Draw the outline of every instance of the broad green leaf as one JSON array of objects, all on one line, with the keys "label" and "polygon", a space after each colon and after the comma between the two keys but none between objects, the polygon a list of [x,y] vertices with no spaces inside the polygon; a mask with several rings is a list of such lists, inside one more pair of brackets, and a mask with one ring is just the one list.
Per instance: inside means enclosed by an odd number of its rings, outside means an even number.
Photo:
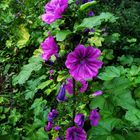
[{"label": "broad green leaf", "polygon": [[131,92],[128,90],[123,90],[119,92],[117,93],[119,94],[115,94],[113,97],[114,104],[117,106],[120,106],[125,109],[131,110],[135,108],[135,101],[132,97]]},{"label": "broad green leaf", "polygon": [[79,30],[85,28],[90,28],[90,29],[96,26],[102,25],[100,24],[103,22],[112,22],[112,23],[116,21],[117,18],[110,13],[108,12],[104,12],[102,13],[98,16],[90,17],[83,19],[82,23],[80,25],[76,25],[75,28],[75,30]]},{"label": "broad green leaf", "polygon": [[140,76],[136,76],[138,77],[135,77],[134,82],[135,84],[139,84],[140,82]]},{"label": "broad green leaf", "polygon": [[98,126],[94,127],[91,128],[88,132],[88,140],[92,140],[93,138],[97,140],[98,140],[97,138],[101,137],[101,140],[106,140],[108,136],[109,138],[114,127],[117,127],[121,122],[121,120],[116,118],[114,118],[108,117],[110,118],[100,120]]},{"label": "broad green leaf", "polygon": [[23,66],[21,71],[18,75],[13,77],[13,85],[19,84],[23,84],[28,80],[30,76],[33,71],[37,71],[40,70],[41,66],[42,68],[42,61],[43,61],[40,56],[36,57],[35,58],[34,56],[29,59],[29,64],[27,64]]},{"label": "broad green leaf", "polygon": [[27,84],[26,89],[24,93],[25,94],[25,98],[26,100],[31,99],[33,98],[35,94],[38,90],[39,88],[38,87],[42,80],[46,79],[46,75],[42,75],[42,76],[34,80],[31,80],[27,81]]},{"label": "broad green leaf", "polygon": [[93,98],[90,104],[90,108],[93,109],[94,109],[98,107],[101,109],[103,109],[104,104],[105,102],[105,98],[102,96],[98,96],[95,98]]},{"label": "broad green leaf", "polygon": [[120,61],[122,65],[126,65],[130,66],[133,62],[133,57],[128,55],[128,56],[123,55],[120,57],[118,57],[118,61]]},{"label": "broad green leaf", "polygon": [[108,81],[116,77],[120,77],[120,69],[113,66],[108,66],[107,68],[106,66],[105,72],[100,73],[98,77],[103,80]]},{"label": "broad green leaf", "polygon": [[125,119],[129,121],[134,125],[139,125],[140,123],[140,110],[136,109],[132,109],[128,111],[127,111],[125,115]]},{"label": "broad green leaf", "polygon": [[36,137],[39,137],[39,139],[44,140],[49,140],[48,133],[47,134],[44,130],[44,128],[40,128],[36,133]]},{"label": "broad green leaf", "polygon": [[71,31],[67,30],[61,30],[57,32],[56,35],[56,40],[59,41],[64,41],[69,34],[71,34]]}]

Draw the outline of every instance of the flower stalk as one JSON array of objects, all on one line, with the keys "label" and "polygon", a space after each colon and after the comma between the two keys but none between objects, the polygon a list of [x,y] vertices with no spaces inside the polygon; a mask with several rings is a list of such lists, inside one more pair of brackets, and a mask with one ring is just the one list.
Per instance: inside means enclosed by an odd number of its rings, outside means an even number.
[{"label": "flower stalk", "polygon": [[76,92],[75,91],[76,87],[76,83],[74,77],[73,79],[73,127],[75,124],[74,120],[76,113]]}]

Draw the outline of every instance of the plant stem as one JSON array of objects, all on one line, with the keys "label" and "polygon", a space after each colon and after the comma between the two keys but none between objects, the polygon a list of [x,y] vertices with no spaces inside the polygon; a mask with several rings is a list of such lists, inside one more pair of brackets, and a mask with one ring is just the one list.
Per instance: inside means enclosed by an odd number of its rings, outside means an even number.
[{"label": "plant stem", "polygon": [[73,126],[74,124],[74,120],[76,112],[76,95],[75,91],[76,85],[74,78],[73,79]]}]

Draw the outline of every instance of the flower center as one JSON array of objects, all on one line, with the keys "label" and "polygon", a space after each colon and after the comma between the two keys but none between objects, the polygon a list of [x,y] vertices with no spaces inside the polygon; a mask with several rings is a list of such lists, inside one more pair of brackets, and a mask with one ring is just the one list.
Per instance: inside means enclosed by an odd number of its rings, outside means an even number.
[{"label": "flower center", "polygon": [[80,63],[81,64],[85,64],[86,60],[85,58],[81,58]]}]

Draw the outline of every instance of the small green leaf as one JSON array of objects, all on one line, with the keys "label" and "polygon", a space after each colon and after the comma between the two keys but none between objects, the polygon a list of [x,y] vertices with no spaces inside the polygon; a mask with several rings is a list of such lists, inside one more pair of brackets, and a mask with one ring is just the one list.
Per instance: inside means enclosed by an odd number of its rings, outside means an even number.
[{"label": "small green leaf", "polygon": [[54,81],[52,80],[48,80],[40,84],[37,88],[39,89],[43,89],[49,85]]},{"label": "small green leaf", "polygon": [[81,12],[82,11],[93,5],[94,5],[98,2],[94,1],[90,1],[92,2],[88,2],[84,4],[83,3],[80,7]]},{"label": "small green leaf", "polygon": [[17,45],[20,49],[24,47],[25,47],[25,46],[29,39],[30,35],[28,31],[25,27],[24,25],[20,25],[19,30],[19,38],[20,38],[17,43]]}]

